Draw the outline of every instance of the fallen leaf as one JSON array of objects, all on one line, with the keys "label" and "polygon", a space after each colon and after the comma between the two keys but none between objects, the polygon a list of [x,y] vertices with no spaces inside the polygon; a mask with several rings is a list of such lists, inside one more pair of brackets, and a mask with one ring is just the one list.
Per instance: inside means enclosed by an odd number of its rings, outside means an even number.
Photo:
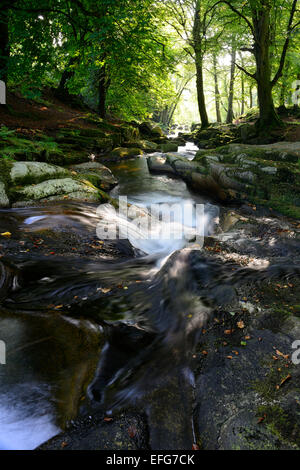
[{"label": "fallen leaf", "polygon": [[96,290],[100,291],[105,294],[111,291],[111,288],[100,288]]},{"label": "fallen leaf", "polygon": [[228,359],[233,359],[233,356],[227,356]]},{"label": "fallen leaf", "polygon": [[113,418],[109,417],[105,417],[104,420],[105,422],[109,422],[113,421]]},{"label": "fallen leaf", "polygon": [[224,333],[226,335],[230,335],[235,331],[232,329],[230,330],[225,330]]},{"label": "fallen leaf", "polygon": [[131,425],[128,429],[128,433],[130,438],[134,438],[137,433],[137,430],[135,426],[133,425]]},{"label": "fallen leaf", "polygon": [[279,385],[276,386],[277,391],[284,383],[292,378],[293,377],[289,374],[283,379],[282,380]]},{"label": "fallen leaf", "polygon": [[259,418],[257,423],[259,424],[263,422],[263,420],[264,422],[266,418],[266,414],[264,414],[264,416]]},{"label": "fallen leaf", "polygon": [[10,237],[12,234],[9,232],[4,232],[0,234],[2,235],[0,236],[6,237]]},{"label": "fallen leaf", "polygon": [[282,351],[276,350],[276,354],[279,356],[284,357],[282,358],[288,359],[289,357],[289,355],[286,355],[281,352]]},{"label": "fallen leaf", "polygon": [[241,329],[245,328],[245,325],[243,321],[239,321],[238,323],[237,321],[237,326],[240,330]]},{"label": "fallen leaf", "polygon": [[69,444],[65,441],[64,440],[61,444],[61,448],[63,448],[67,446]]}]

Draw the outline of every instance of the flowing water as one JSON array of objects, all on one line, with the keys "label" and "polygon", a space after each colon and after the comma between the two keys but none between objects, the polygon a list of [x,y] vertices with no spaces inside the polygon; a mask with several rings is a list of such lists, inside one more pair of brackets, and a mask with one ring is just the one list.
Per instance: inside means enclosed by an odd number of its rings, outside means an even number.
[{"label": "flowing water", "polygon": [[[0,366],[0,449],[32,449],[56,434],[69,422],[76,417],[79,405],[97,370],[97,378],[89,389],[89,396],[99,400],[104,398],[108,408],[117,408],[125,404],[133,403],[156,384],[174,367],[185,367],[187,352],[196,340],[198,328],[205,322],[208,311],[202,306],[200,316],[196,285],[190,273],[191,261],[187,238],[151,239],[124,217],[121,222],[128,226],[129,239],[134,248],[135,257],[124,256],[121,260],[80,258],[70,252],[60,257],[39,255],[22,248],[22,237],[49,232],[57,234],[58,240],[71,232],[83,240],[95,235],[98,224],[120,222],[112,206],[105,205],[98,209],[92,205],[66,203],[50,207],[17,209],[1,211],[0,229],[18,233],[18,253],[5,257],[0,288],[2,303],[0,322],[0,340],[4,341],[7,347],[6,364]],[[213,231],[218,208],[189,190],[184,182],[165,176],[149,175],[146,157],[109,165],[120,183],[111,193],[112,197],[127,196],[129,203],[147,212],[151,204],[174,204],[191,209],[197,204],[203,204],[202,220],[205,236]],[[184,225],[188,230],[195,226],[195,216],[191,215],[183,220],[180,211],[173,221],[176,227]],[[111,351],[116,343],[120,343],[126,353],[115,361],[111,361]],[[192,160],[196,149],[191,143],[179,150],[181,155]]]}]

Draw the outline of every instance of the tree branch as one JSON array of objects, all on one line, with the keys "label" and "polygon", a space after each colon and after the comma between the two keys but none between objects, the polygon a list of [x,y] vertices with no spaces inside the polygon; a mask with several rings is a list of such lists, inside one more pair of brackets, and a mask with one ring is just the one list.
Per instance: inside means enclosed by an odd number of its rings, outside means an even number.
[{"label": "tree branch", "polygon": [[227,5],[231,10],[246,22],[251,31],[254,37],[254,30],[253,26],[246,16],[244,15],[237,9],[227,0],[219,0],[219,1],[215,3],[212,7],[212,9],[216,7],[217,5],[222,4],[222,3]]},{"label": "tree branch", "polygon": [[243,67],[236,63],[235,64],[239,70],[240,70],[246,74],[248,76],[255,80],[257,80],[257,78],[256,73],[252,74],[249,72]]},{"label": "tree branch", "polygon": [[271,82],[272,87],[274,87],[282,75],[283,70],[285,62],[287,52],[289,45],[291,33],[294,29],[293,24],[294,16],[296,11],[297,5],[298,0],[293,0],[293,2],[287,29],[287,35],[282,52],[279,67],[276,74]]}]

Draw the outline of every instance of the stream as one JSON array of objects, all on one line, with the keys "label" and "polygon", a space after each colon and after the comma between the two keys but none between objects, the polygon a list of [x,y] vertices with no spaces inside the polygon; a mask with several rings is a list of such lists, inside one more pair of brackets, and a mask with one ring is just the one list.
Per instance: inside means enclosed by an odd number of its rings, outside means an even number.
[{"label": "stream", "polygon": [[[17,236],[19,249],[5,254],[0,291],[2,302],[0,325],[0,339],[7,345],[6,364],[0,366],[0,449],[33,449],[57,434],[76,418],[80,404],[86,398],[104,403],[108,410],[117,410],[129,404],[135,404],[156,387],[161,387],[167,375],[180,370],[190,384],[194,381],[187,366],[187,356],[197,341],[199,330],[209,314],[209,307],[199,308],[199,300],[191,262],[191,249],[201,251],[185,238],[149,239],[127,219],[122,221],[129,229],[129,240],[133,248],[120,241],[122,259],[77,257],[71,252],[72,241],[70,237],[70,251],[60,255],[29,251],[22,237],[37,235],[37,246],[42,233],[52,232],[58,237],[68,237],[69,232],[81,240],[92,239],[92,246],[97,244],[96,230],[99,223],[115,222],[116,214],[112,206],[104,205],[100,209],[90,204],[65,204],[44,207],[1,210],[1,231],[8,230]],[[146,156],[118,163],[107,164],[120,183],[111,192],[111,197],[127,196],[127,202],[147,212],[152,204],[175,204],[190,209],[191,217],[174,216],[174,226],[195,228],[195,219],[192,209],[196,204],[203,205],[203,236],[213,234],[215,221],[218,217],[218,207],[189,190],[183,181],[160,175],[151,175],[148,170]],[[179,154],[189,159],[194,157],[197,148],[191,144],[179,149]]]}]

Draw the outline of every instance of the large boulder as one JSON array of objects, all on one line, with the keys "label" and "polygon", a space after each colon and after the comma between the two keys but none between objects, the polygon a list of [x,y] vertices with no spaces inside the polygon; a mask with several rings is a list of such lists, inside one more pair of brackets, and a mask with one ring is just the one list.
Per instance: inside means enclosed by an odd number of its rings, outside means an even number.
[{"label": "large boulder", "polygon": [[9,200],[6,191],[5,185],[4,183],[0,181],[0,208],[10,207],[9,206]]},{"label": "large boulder", "polygon": [[84,163],[76,165],[71,166],[70,169],[72,171],[72,175],[76,174],[80,175],[78,176],[89,181],[95,186],[106,191],[111,189],[118,184],[118,181],[113,175],[109,168],[97,162],[87,162],[89,163]]},{"label": "large boulder", "polygon": [[147,162],[149,170],[152,173],[160,173],[172,175],[172,176],[176,176],[176,172],[174,168],[169,164],[166,161],[166,157],[159,155],[152,155],[154,156],[148,157]]},{"label": "large boulder", "polygon": [[113,149],[113,150],[110,155],[114,158],[117,159],[131,158],[137,156],[139,156],[143,154],[143,151],[139,148],[124,148],[121,147]]},{"label": "large boulder", "polygon": [[150,138],[150,140],[160,138],[165,138],[165,137],[164,133],[160,127],[160,126],[153,124],[149,121],[148,121],[141,123],[139,126],[139,130],[141,134],[147,138]]},{"label": "large boulder", "polygon": [[169,143],[160,144],[159,147],[160,150],[165,153],[172,152],[177,152],[178,148],[178,144],[177,143],[167,142]]},{"label": "large boulder", "polygon": [[38,202],[57,201],[67,199],[95,202],[109,198],[102,190],[107,191],[116,185],[117,181],[107,167],[95,162],[89,162],[66,169],[61,167],[40,162],[22,162],[2,161],[0,164],[0,207],[7,207],[13,204],[19,206],[31,204]]},{"label": "large boulder", "polygon": [[204,166],[213,175],[215,168],[222,169],[222,185],[224,181],[224,177],[229,178],[233,183],[232,188],[236,187],[236,182],[245,185],[244,191],[244,198],[255,204],[262,204],[277,210],[289,216],[300,218],[300,168],[298,163],[300,159],[300,142],[281,142],[276,144],[264,145],[251,145],[233,144],[213,150],[197,152],[194,162]]},{"label": "large boulder", "polygon": [[45,202],[65,199],[74,200],[81,200],[92,202],[96,202],[101,200],[101,197],[97,189],[92,185],[87,184],[81,181],[77,181],[70,178],[66,178],[62,179],[56,179],[48,180],[38,184],[25,186],[21,189],[14,189],[14,196],[17,202],[21,201],[24,202]]},{"label": "large boulder", "polygon": [[18,185],[31,184],[35,183],[39,183],[48,179],[55,179],[64,178],[69,176],[69,171],[61,167],[41,162],[26,162],[14,162],[11,167],[10,174],[10,179],[13,185]]}]

